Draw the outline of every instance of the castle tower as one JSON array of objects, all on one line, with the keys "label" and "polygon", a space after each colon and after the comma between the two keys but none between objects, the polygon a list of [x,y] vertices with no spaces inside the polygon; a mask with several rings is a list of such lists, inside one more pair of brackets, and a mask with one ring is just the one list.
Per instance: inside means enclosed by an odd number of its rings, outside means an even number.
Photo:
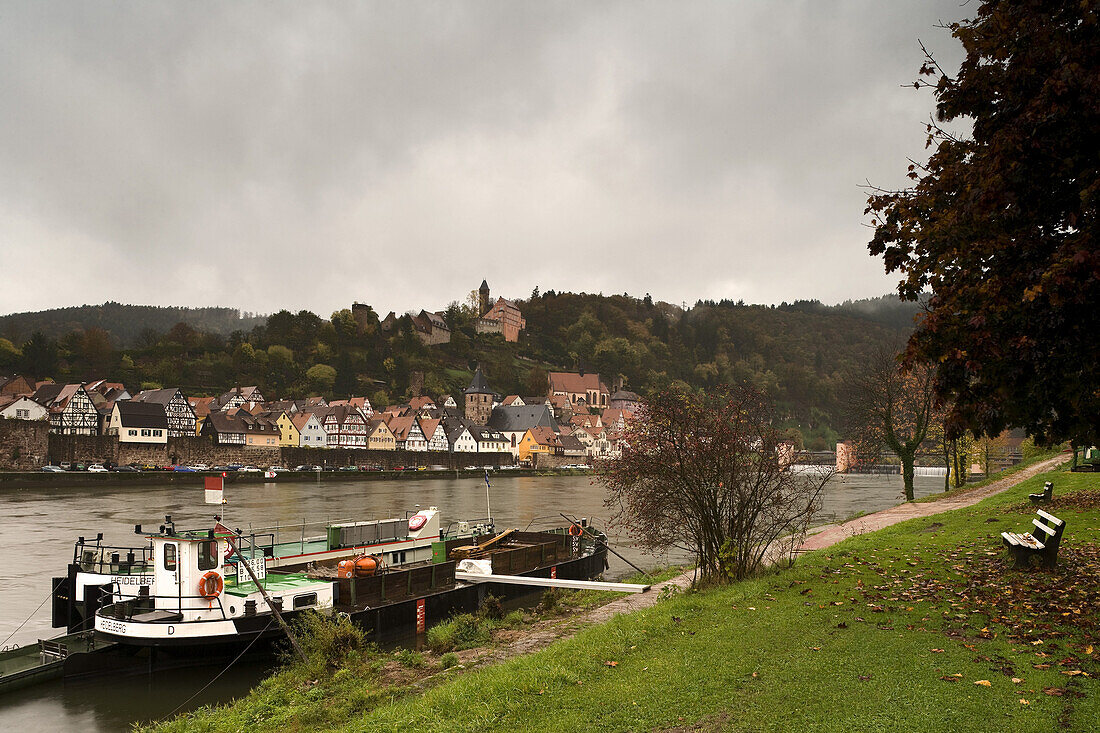
[{"label": "castle tower", "polygon": [[487,424],[493,408],[493,394],[479,366],[478,367],[471,382],[464,392],[465,396],[465,419],[474,425],[483,426]]},{"label": "castle tower", "polygon": [[483,281],[478,291],[479,295],[479,316],[484,316],[489,309],[490,299],[490,291],[486,280]]}]

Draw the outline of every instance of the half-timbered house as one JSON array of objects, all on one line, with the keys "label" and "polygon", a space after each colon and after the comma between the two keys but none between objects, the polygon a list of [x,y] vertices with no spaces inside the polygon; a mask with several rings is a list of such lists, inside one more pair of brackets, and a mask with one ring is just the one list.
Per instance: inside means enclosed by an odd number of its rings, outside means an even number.
[{"label": "half-timbered house", "polygon": [[421,418],[418,423],[427,443],[427,450],[445,452],[449,450],[449,445],[446,432],[444,428],[441,420]]},{"label": "half-timbered house", "polygon": [[166,389],[144,390],[134,396],[131,401],[140,403],[157,404],[163,407],[167,421],[168,437],[194,436],[196,432],[197,417],[194,408],[179,388],[164,388]]},{"label": "half-timbered house", "polygon": [[347,405],[341,405],[329,408],[324,412],[321,422],[327,436],[327,444],[329,448],[367,448],[367,421],[358,408]]},{"label": "half-timbered house", "polygon": [[42,385],[31,398],[48,409],[51,432],[67,435],[97,435],[100,427],[100,414],[81,384],[70,384],[62,385],[50,383]]}]

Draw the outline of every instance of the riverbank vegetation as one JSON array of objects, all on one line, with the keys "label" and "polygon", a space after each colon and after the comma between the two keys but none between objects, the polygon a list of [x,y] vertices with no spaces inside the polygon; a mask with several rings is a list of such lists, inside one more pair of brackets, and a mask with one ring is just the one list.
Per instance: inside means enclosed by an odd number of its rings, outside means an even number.
[{"label": "riverbank vegetation", "polygon": [[[347,663],[317,682],[292,668],[263,683],[251,696],[230,706],[201,712],[163,726],[163,730],[413,730],[484,731],[487,727],[528,730],[866,730],[1088,731],[1100,714],[1100,524],[1100,475],[1058,472],[1036,476],[974,506],[853,537],[832,548],[810,554],[788,570],[731,585],[669,596],[650,608],[617,617],[528,656],[457,674],[453,671],[418,682],[390,681],[377,661]],[[1035,511],[1026,496],[1050,479],[1056,486],[1050,511],[1068,522],[1055,571],[1014,571],[1001,546],[1000,531],[1024,531]]]}]

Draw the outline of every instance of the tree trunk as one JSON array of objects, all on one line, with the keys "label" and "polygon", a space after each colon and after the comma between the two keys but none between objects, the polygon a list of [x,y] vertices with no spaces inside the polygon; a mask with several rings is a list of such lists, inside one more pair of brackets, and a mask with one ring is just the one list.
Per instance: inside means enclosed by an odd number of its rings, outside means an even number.
[{"label": "tree trunk", "polygon": [[908,502],[914,501],[914,462],[915,458],[914,453],[906,451],[898,454],[901,461],[905,497]]}]

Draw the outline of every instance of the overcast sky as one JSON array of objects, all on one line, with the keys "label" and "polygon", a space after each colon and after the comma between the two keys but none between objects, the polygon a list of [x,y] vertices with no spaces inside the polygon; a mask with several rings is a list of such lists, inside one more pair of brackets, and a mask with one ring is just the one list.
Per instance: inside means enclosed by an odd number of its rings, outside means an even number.
[{"label": "overcast sky", "polygon": [[0,2],[0,314],[109,300],[154,305],[225,305],[258,312],[307,308],[325,316],[357,299],[380,311],[442,308],[488,279],[494,296],[527,297],[533,288],[642,295],[673,302],[728,298],[768,304],[813,297],[828,303],[892,292],[896,283],[866,251],[865,183],[902,185],[908,156],[925,159],[923,125],[934,105],[930,93],[909,88],[922,61],[919,38],[952,70],[961,59],[958,43],[936,25],[973,14],[974,8],[955,1],[779,2],[339,2]]}]

